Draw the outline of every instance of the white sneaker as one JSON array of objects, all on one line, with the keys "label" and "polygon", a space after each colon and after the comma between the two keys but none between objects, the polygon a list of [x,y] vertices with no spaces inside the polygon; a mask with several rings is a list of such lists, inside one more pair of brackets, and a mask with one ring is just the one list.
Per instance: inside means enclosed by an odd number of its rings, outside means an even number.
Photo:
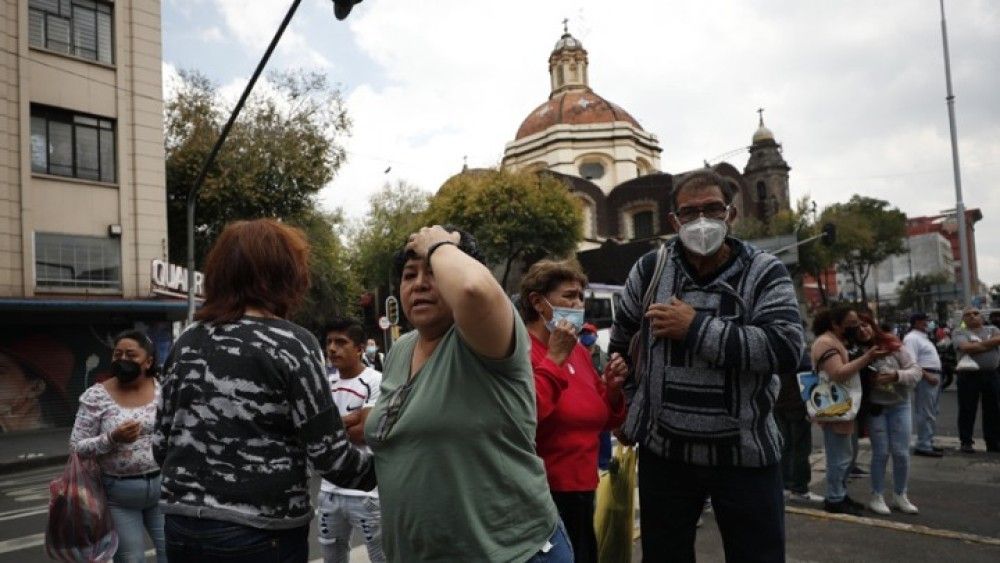
[{"label": "white sneaker", "polygon": [[869,502],[868,507],[871,511],[881,515],[890,515],[891,511],[885,501],[883,495],[873,493]]},{"label": "white sneaker", "polygon": [[790,492],[789,499],[794,501],[810,503],[819,503],[823,501],[824,497],[820,495],[814,493],[810,491],[804,493],[800,493]]},{"label": "white sneaker", "polygon": [[900,495],[894,494],[894,505],[902,512],[908,514],[918,514],[918,508],[910,502],[905,493]]}]

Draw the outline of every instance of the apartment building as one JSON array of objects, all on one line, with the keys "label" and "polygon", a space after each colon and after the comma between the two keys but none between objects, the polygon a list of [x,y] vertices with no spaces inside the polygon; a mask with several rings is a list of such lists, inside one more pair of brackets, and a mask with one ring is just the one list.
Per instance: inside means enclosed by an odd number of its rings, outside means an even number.
[{"label": "apartment building", "polygon": [[29,431],[71,424],[80,392],[107,375],[114,333],[137,326],[148,330],[162,352],[169,347],[172,320],[184,317],[183,301],[156,298],[152,282],[154,261],[165,260],[167,244],[161,73],[161,1],[155,0],[0,0],[0,384],[0,433]]}]

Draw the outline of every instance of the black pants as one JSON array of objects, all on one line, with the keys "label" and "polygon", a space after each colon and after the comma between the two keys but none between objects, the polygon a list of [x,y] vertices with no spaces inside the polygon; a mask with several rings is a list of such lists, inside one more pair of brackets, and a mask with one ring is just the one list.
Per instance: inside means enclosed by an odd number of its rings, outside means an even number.
[{"label": "black pants", "polygon": [[811,424],[804,411],[793,411],[787,412],[775,410],[774,417],[783,438],[783,445],[781,466],[784,488],[793,492],[801,494],[808,492],[808,488],[811,478],[811,466],[809,462],[809,455],[812,449]]},{"label": "black pants", "polygon": [[255,563],[265,561],[280,563],[306,563],[308,559],[308,525],[284,530],[265,530],[224,521],[167,514],[165,518],[165,530],[167,549],[167,558],[170,563]]},{"label": "black pants", "polygon": [[711,496],[713,508],[723,541],[727,562],[756,562],[781,563],[785,561],[784,506],[780,463],[761,468],[702,467],[664,459],[640,447],[638,457],[641,538],[643,561],[651,563],[678,562],[695,562],[696,523],[703,509],[705,496]]},{"label": "black pants", "polygon": [[963,445],[972,445],[975,421],[980,399],[982,403],[982,427],[983,437],[988,449],[993,450],[1000,450],[1000,405],[1000,377],[994,370],[983,370],[980,371],[957,372],[957,386],[959,405],[958,423],[960,440]]},{"label": "black pants", "polygon": [[560,516],[566,528],[573,550],[575,563],[597,563],[597,545],[594,524],[595,496],[594,491],[584,492],[564,492],[550,491]]}]

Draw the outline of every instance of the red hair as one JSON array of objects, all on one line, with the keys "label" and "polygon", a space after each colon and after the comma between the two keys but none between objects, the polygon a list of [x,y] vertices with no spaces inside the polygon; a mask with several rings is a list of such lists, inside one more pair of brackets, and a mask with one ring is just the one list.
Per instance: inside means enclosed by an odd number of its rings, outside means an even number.
[{"label": "red hair", "polygon": [[892,352],[899,350],[902,346],[900,340],[893,334],[882,331],[878,323],[867,313],[859,313],[859,317],[860,321],[868,325],[873,331],[873,345],[884,348]]},{"label": "red hair", "polygon": [[271,219],[258,219],[249,221],[239,221],[228,224],[207,254],[204,268],[206,301],[196,315],[197,320],[215,323],[232,322],[242,317],[247,307],[261,308],[279,317],[287,318],[301,302],[309,286],[309,245],[303,233],[298,229]]}]

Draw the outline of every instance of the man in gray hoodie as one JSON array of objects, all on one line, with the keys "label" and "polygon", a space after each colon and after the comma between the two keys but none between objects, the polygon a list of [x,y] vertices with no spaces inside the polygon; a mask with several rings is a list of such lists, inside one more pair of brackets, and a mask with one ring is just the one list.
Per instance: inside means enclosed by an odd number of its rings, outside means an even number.
[{"label": "man in gray hoodie", "polygon": [[803,329],[793,286],[787,270],[777,258],[727,234],[736,214],[732,202],[738,188],[734,181],[706,168],[677,179],[672,191],[670,223],[680,236],[666,243],[665,260],[652,304],[644,311],[642,301],[657,265],[657,252],[649,252],[634,265],[626,283],[621,309],[613,328],[609,352],[627,353],[633,334],[646,351],[639,365],[633,365],[628,418],[621,431],[627,439],[639,443],[639,491],[644,561],[694,561],[695,528],[706,496],[711,496],[728,560],[784,562],[784,516],[782,475],[780,465],[782,439],[772,413],[780,383],[777,373],[796,371],[803,348]]}]

